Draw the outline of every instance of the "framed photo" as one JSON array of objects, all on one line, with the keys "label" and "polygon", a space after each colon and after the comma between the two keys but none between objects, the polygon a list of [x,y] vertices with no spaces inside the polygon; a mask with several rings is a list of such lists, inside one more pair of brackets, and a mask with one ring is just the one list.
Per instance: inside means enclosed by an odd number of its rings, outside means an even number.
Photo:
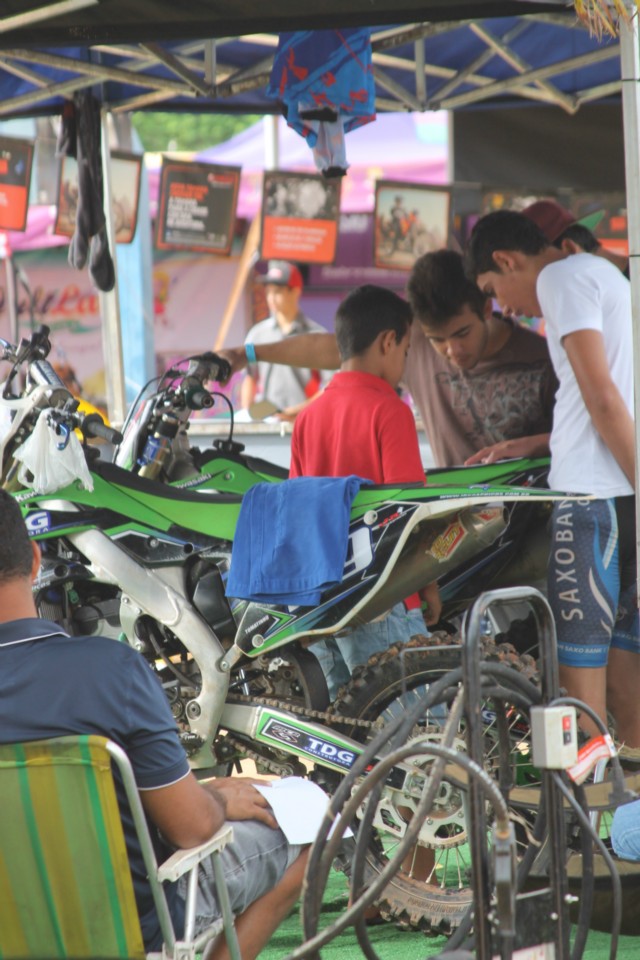
[{"label": "framed photo", "polygon": [[180,161],[163,158],[161,171],[156,236],[156,248],[167,250],[179,249],[213,253],[228,256],[231,252],[234,233],[240,177],[240,167],[228,167],[199,162]]},{"label": "framed photo", "polygon": [[14,138],[0,137],[0,229],[25,231],[26,225],[34,147],[33,142]]},{"label": "framed photo", "polygon": [[409,271],[418,257],[446,246],[449,232],[450,204],[450,190],[437,187],[431,187],[413,183],[380,180],[376,182],[375,203],[374,264],[377,267]]},{"label": "framed photo", "polygon": [[57,209],[54,227],[54,233],[72,238],[75,231],[78,201],[78,172],[76,158],[69,156],[61,156],[58,171]]},{"label": "framed photo", "polygon": [[141,156],[120,151],[112,151],[110,175],[113,223],[116,242],[127,244],[133,241],[137,226],[142,160]]},{"label": "framed photo", "polygon": [[[120,151],[112,151],[110,172],[112,200],[112,214],[116,243],[131,243],[134,238],[137,224],[142,160],[141,156]],[[79,193],[77,160],[71,156],[62,156],[59,167],[57,211],[54,232],[64,236],[72,237],[75,231]]]},{"label": "framed photo", "polygon": [[337,179],[326,179],[319,175],[281,171],[264,171],[261,228],[261,259],[282,259],[305,263],[331,264],[335,261],[339,221],[341,180]]}]

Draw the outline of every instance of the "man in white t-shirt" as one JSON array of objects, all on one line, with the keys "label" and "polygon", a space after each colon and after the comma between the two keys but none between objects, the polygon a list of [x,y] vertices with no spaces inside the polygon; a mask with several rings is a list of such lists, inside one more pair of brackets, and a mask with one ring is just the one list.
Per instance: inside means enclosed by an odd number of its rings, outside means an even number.
[{"label": "man in white t-shirt", "polygon": [[[481,218],[473,229],[467,253],[468,271],[485,294],[496,298],[506,314],[544,316],[551,359],[560,384],[556,397],[551,438],[550,487],[597,498],[563,500],[554,507],[549,575],[549,598],[556,621],[561,682],[571,694],[586,702],[606,722],[608,708],[615,718],[617,737],[629,747],[640,747],[640,645],[635,583],[634,495],[635,483],[635,433],[633,415],[632,326],[630,286],[618,269],[604,259],[584,253],[569,256],[549,244],[540,229],[526,217],[512,211],[498,211]],[[598,733],[597,725],[583,714],[580,725],[590,734]]]}]

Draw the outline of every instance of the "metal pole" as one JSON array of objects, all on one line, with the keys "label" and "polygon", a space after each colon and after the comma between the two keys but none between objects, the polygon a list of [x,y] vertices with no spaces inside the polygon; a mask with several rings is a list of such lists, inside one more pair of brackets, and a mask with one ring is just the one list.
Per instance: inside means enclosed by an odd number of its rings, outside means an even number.
[{"label": "metal pole", "polygon": [[268,115],[263,118],[264,136],[265,160],[265,169],[270,170],[278,169],[280,161],[278,115]]},{"label": "metal pole", "polygon": [[7,311],[9,319],[10,337],[11,342],[17,345],[20,339],[19,330],[18,305],[17,302],[14,266],[11,255],[8,251],[5,259],[7,306]]},{"label": "metal pole", "polygon": [[119,302],[116,259],[115,233],[113,227],[110,172],[110,158],[108,128],[108,110],[101,109],[101,142],[104,196],[104,208],[108,240],[116,274],[116,282],[113,290],[99,293],[100,310],[102,321],[102,336],[107,408],[111,423],[118,425],[124,422],[126,410],[126,399]]},{"label": "metal pole", "polygon": [[[638,140],[640,129],[640,106],[639,87],[640,77],[638,23],[635,15],[628,24],[622,23],[620,29],[620,41],[623,121],[628,228],[629,260],[633,325],[633,361],[635,390],[636,456],[636,504],[640,503],[638,496],[638,485],[640,478],[640,446],[638,442],[638,426],[640,422],[640,186],[638,179],[640,172],[640,147]],[[640,511],[636,509],[636,537],[637,557],[640,561]],[[638,595],[640,598],[640,566],[637,571]]]}]

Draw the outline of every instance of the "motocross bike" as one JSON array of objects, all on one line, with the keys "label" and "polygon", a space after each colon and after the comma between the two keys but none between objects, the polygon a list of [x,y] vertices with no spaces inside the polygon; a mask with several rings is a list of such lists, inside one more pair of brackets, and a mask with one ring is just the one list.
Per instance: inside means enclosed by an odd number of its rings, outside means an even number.
[{"label": "motocross bike", "polygon": [[[122,429],[124,439],[115,451],[114,462],[138,475],[167,482],[180,489],[241,493],[257,482],[279,482],[287,477],[286,469],[244,453],[244,446],[233,439],[233,408],[225,394],[207,388],[211,382],[225,382],[230,372],[225,360],[210,352],[176,361],[160,378],[155,378],[143,389],[131,408]],[[549,548],[547,530],[549,503],[539,500],[532,502],[520,500],[506,505],[508,520],[506,527],[492,543],[440,578],[440,593],[443,604],[441,627],[453,633],[458,631],[460,618],[479,594],[491,586],[507,586],[525,583],[541,586],[545,578]],[[467,486],[497,483],[503,485],[547,488],[548,458],[505,461],[490,465],[429,470],[429,484]],[[221,404],[229,409],[230,417],[229,437],[215,440],[212,448],[199,449],[190,445],[188,433],[192,414]],[[522,652],[535,652],[535,639],[526,623],[510,631]],[[492,633],[509,632],[511,624],[492,610]]]},{"label": "motocross bike", "polygon": [[[288,470],[244,453],[244,445],[233,440],[234,409],[224,393],[206,389],[209,382],[225,382],[231,369],[225,360],[210,352],[176,361],[160,378],[155,378],[143,387],[128,413],[122,430],[123,438],[115,451],[114,462],[137,475],[203,491],[243,493],[256,482],[276,482],[287,478]],[[229,437],[215,440],[211,449],[201,450],[190,445],[188,435],[192,414],[209,409],[221,402],[228,410],[230,417]]]},{"label": "motocross bike", "polygon": [[[32,537],[41,543],[42,566],[34,589],[39,612],[77,635],[105,634],[128,642],[145,656],[164,686],[193,767],[205,774],[228,769],[235,761],[252,756],[261,769],[287,774],[307,769],[328,785],[353,765],[367,740],[388,715],[405,708],[406,697],[419,698],[448,669],[459,665],[459,649],[452,639],[438,634],[424,645],[391,652],[365,668],[329,711],[323,675],[308,646],[318,637],[330,635],[385,613],[395,602],[484,551],[505,530],[509,505],[522,500],[544,504],[555,495],[541,490],[500,486],[365,487],[354,500],[349,531],[350,549],[342,583],[324,593],[318,607],[291,607],[226,598],[224,589],[241,498],[233,494],[202,493],[145,478],[96,459],[96,451],[87,446],[93,491],[74,483],[47,495],[19,486],[15,448],[44,409],[62,443],[75,427],[92,433],[45,359],[46,343],[33,340],[16,348],[2,343],[3,359],[26,366],[25,389],[15,398],[5,383],[2,400],[17,412],[2,445],[2,482],[16,495]],[[438,816],[424,822],[419,844],[436,855],[427,877],[399,874],[384,893],[384,911],[415,924],[444,929],[457,925],[469,902],[468,877],[464,860],[466,846],[464,786],[444,783],[438,798]],[[380,801],[371,851],[371,868],[379,872],[388,860],[390,846],[404,833],[429,765],[423,761],[398,766]],[[516,702],[506,721],[514,780],[527,779],[526,726]],[[486,706],[487,766],[498,768],[501,737],[497,710]],[[434,707],[419,726],[419,735],[440,740],[447,702]],[[528,677],[533,665],[510,650],[487,642],[486,659],[504,659]]]}]

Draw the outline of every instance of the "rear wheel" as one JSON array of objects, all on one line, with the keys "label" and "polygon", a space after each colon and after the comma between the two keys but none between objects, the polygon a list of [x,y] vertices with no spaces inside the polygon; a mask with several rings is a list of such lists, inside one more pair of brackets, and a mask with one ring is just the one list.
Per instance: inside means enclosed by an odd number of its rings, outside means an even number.
[{"label": "rear wheel", "polygon": [[[471,902],[470,873],[465,788],[443,779],[432,807],[421,828],[417,844],[381,895],[378,905],[383,916],[423,930],[449,932],[457,927]],[[460,639],[436,634],[426,640],[421,638],[373,657],[356,673],[335,702],[333,710],[347,717],[375,721],[375,728],[369,729],[345,723],[344,730],[348,735],[362,742],[368,741],[400,713],[405,713],[424,696],[435,681],[461,664]],[[408,795],[385,785],[374,823],[367,856],[368,881],[373,880],[392,858],[417,803],[416,794]],[[521,710],[506,704],[506,721],[508,725],[509,758],[502,758],[502,777],[508,762],[512,782],[525,784],[537,777],[531,766],[528,723]],[[496,775],[500,761],[496,705],[487,699],[483,711],[484,742],[484,767]],[[535,677],[535,662],[529,657],[520,657],[509,644],[483,643],[483,659],[507,664],[530,679]],[[426,711],[412,732],[412,736],[442,743],[450,699]],[[453,748],[465,753],[464,725],[460,725]],[[433,761],[421,755],[414,763],[427,773]]]}]

